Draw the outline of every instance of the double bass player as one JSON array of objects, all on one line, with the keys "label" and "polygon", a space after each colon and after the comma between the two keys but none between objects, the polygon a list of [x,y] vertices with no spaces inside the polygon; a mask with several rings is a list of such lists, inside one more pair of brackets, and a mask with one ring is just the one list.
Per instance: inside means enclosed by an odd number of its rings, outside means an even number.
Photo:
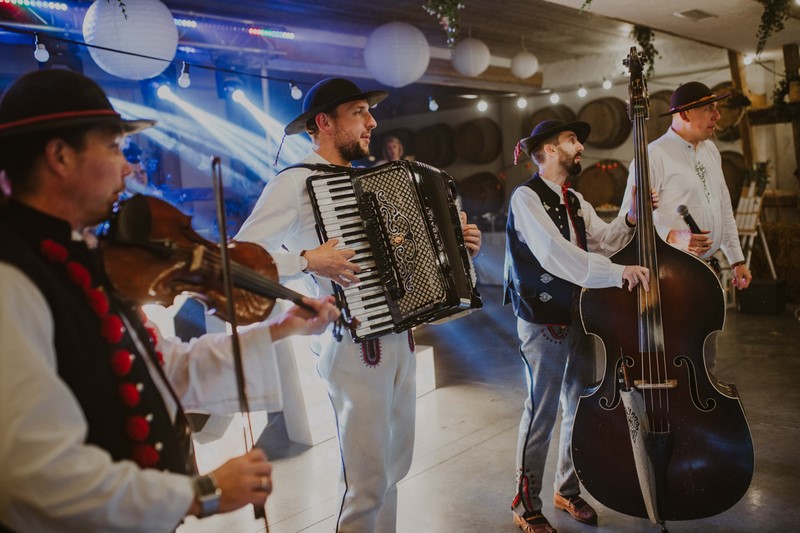
[{"label": "double bass player", "polygon": [[581,393],[594,376],[594,343],[583,331],[578,314],[578,298],[582,287],[627,287],[631,290],[641,284],[646,290],[649,286],[649,270],[641,266],[613,264],[607,257],[630,239],[637,220],[635,209],[607,224],[600,219],[590,204],[568,186],[568,180],[580,174],[583,145],[590,132],[589,123],[546,120],[536,125],[530,136],[520,140],[515,151],[515,161],[523,152],[537,164],[539,171],[512,194],[506,231],[505,279],[504,304],[511,302],[516,316],[521,355],[527,371],[528,393],[520,423],[516,459],[516,491],[512,505],[514,524],[527,533],[552,533],[556,531],[543,514],[540,494],[547,451],[560,404],[563,410],[554,491],[554,506],[581,522],[595,524],[597,514],[580,495],[580,487],[570,456],[571,429],[576,406]]}]

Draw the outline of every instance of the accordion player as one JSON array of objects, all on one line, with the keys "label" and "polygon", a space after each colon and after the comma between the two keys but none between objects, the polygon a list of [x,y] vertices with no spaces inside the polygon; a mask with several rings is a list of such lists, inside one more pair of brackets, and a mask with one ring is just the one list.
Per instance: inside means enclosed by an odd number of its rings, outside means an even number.
[{"label": "accordion player", "polygon": [[334,283],[334,289],[343,312],[352,324],[351,331],[354,341],[360,342],[392,332],[397,333],[423,323],[435,323],[457,318],[480,308],[483,303],[476,288],[475,271],[463,237],[454,179],[446,173],[428,165],[412,161],[395,161],[372,168],[322,167],[326,174],[314,174],[306,180],[321,243],[333,238],[340,240],[338,246],[354,249],[356,254],[351,260],[361,266],[360,282],[346,289]]}]

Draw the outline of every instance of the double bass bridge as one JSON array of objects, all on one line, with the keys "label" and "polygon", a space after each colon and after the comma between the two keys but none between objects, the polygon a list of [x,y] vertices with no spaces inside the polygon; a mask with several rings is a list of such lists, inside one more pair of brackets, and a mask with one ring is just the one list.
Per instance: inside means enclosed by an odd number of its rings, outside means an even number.
[{"label": "double bass bridge", "polygon": [[669,379],[664,381],[656,382],[652,382],[645,380],[634,380],[634,387],[641,390],[666,389],[673,389],[677,387],[677,379]]}]

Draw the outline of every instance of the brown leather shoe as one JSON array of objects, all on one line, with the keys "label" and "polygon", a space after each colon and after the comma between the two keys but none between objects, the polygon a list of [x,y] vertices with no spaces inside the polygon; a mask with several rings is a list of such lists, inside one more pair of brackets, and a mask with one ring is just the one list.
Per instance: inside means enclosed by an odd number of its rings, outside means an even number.
[{"label": "brown leather shoe", "polygon": [[541,514],[534,514],[530,515],[526,518],[517,514],[516,512],[512,512],[514,524],[518,526],[524,533],[557,533],[557,530],[551,526],[547,519]]},{"label": "brown leather shoe", "polygon": [[576,520],[580,522],[593,525],[597,523],[597,515],[593,508],[584,500],[579,495],[575,495],[566,497],[556,493],[554,495],[554,505],[556,509],[562,510],[567,512]]}]

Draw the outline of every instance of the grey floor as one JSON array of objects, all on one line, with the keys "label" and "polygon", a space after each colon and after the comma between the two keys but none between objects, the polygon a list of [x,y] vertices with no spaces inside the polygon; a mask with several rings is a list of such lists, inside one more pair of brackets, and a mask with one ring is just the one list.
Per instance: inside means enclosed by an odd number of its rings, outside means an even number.
[{"label": "grey floor", "polygon": [[[514,319],[510,309],[499,306],[499,288],[483,286],[485,309],[461,320],[438,326],[427,326],[417,329],[417,343],[436,346],[437,389],[418,399],[415,455],[411,471],[399,487],[398,532],[519,532],[511,521],[510,503],[514,490],[514,458],[518,422],[525,395],[523,367],[518,355]],[[796,506],[800,492],[800,446],[800,322],[794,315],[795,305],[791,305],[779,316],[746,315],[730,309],[718,344],[717,375],[724,381],[735,383],[745,408],[755,446],[755,470],[750,488],[743,498],[727,512],[702,520],[667,523],[670,531],[691,532],[800,531],[800,512]],[[338,450],[334,439],[308,448],[287,441],[278,421],[260,441],[273,458],[275,491],[267,503],[270,533],[333,532]],[[598,505],[599,526],[581,525],[547,503],[552,501],[554,449],[551,445],[543,492],[544,512],[560,532],[621,532],[660,531],[645,520],[625,516]],[[246,511],[232,516],[217,517],[180,528],[187,531],[265,531],[264,523],[254,522]],[[584,493],[588,502],[597,502]]]}]

